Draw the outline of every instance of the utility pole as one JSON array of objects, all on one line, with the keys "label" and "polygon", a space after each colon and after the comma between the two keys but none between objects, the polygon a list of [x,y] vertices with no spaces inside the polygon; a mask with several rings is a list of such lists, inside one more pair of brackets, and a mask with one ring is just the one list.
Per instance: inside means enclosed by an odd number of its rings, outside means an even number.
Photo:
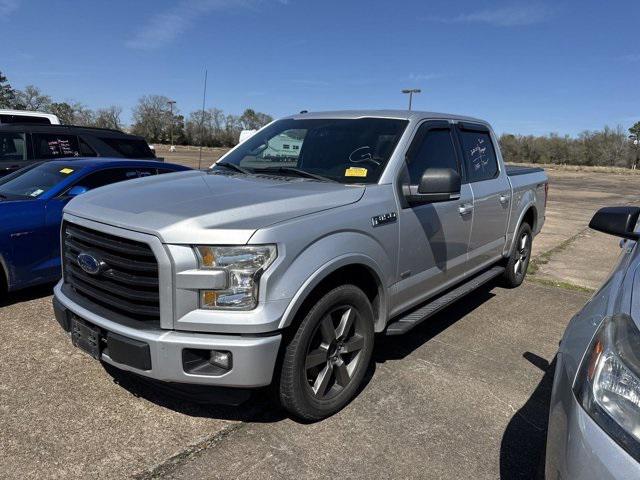
[{"label": "utility pole", "polygon": [[170,149],[172,152],[174,148],[173,135],[173,128],[174,124],[173,111],[173,105],[177,102],[173,100],[169,100],[167,103],[169,104],[170,108],[170,141],[171,147],[170,145]]},{"label": "utility pole", "polygon": [[409,96],[409,101],[408,110],[411,111],[412,107],[412,98],[413,94],[421,93],[421,90],[416,88],[412,88],[414,89],[403,89],[401,92],[404,94],[408,94]]},{"label": "utility pole", "polygon": [[198,165],[198,169],[201,169],[202,150],[203,146],[204,138],[204,124],[205,106],[206,98],[207,76],[209,70],[205,69],[203,96],[201,115],[200,134],[200,143]]}]

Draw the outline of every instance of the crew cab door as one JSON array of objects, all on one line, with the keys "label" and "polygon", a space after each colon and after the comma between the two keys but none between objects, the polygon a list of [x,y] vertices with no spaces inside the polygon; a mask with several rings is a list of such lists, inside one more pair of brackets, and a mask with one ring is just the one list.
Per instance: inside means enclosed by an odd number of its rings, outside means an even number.
[{"label": "crew cab door", "polygon": [[469,268],[478,267],[500,258],[506,241],[506,233],[511,201],[511,186],[504,168],[500,167],[497,157],[496,149],[489,129],[483,125],[463,122],[457,125],[457,130],[468,180],[473,194],[473,207],[474,217],[469,246]]},{"label": "crew cab door", "polygon": [[[399,240],[398,281],[393,309],[400,310],[418,303],[442,289],[446,283],[461,276],[467,270],[467,253],[473,215],[472,206],[473,200],[470,187],[463,180],[459,198],[428,203],[411,204],[401,193],[401,207],[399,211]],[[408,151],[405,165],[399,179],[401,185],[416,185],[427,168],[450,168],[464,178],[458,153],[454,143],[454,132],[448,121],[427,121],[420,126]]]}]

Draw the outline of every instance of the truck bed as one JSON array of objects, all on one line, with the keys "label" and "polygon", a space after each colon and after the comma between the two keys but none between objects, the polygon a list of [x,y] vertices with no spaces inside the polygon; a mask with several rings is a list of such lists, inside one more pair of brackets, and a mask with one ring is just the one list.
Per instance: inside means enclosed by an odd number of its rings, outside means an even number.
[{"label": "truck bed", "polygon": [[505,165],[507,175],[510,176],[526,175],[527,174],[534,173],[543,172],[543,168],[533,167],[526,167],[511,165]]}]

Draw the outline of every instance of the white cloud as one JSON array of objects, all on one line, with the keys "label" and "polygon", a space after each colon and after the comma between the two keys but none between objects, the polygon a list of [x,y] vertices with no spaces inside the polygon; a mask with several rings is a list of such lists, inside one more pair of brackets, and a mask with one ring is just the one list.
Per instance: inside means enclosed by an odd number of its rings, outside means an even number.
[{"label": "white cloud", "polygon": [[446,23],[482,23],[494,26],[507,27],[531,25],[543,22],[552,16],[553,10],[548,6],[541,4],[516,4],[499,8],[487,9],[469,13],[462,14],[452,17],[431,17],[431,20]]},{"label": "white cloud", "polygon": [[0,19],[7,17],[18,9],[22,0],[0,0]]},{"label": "white cloud", "polygon": [[417,81],[428,81],[440,78],[443,76],[441,74],[429,73],[411,73],[408,77],[407,76],[408,80]]},{"label": "white cloud", "polygon": [[[201,17],[215,11],[250,8],[256,6],[265,0],[181,0],[176,6],[162,12],[152,15],[149,19],[126,43],[129,48],[149,50],[159,48],[170,43],[187,30]],[[287,1],[279,0],[278,2],[286,5]]]}]

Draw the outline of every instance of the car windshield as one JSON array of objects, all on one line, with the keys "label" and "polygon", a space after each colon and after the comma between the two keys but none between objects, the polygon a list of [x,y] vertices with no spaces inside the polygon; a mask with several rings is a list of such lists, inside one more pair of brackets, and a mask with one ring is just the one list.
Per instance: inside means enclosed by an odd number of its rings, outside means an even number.
[{"label": "car windshield", "polygon": [[76,167],[64,165],[57,163],[46,162],[34,165],[24,168],[6,177],[0,179],[0,199],[34,199],[39,197],[56,186],[76,170]]},{"label": "car windshield", "polygon": [[223,158],[221,163],[232,164],[250,173],[262,172],[323,178],[344,183],[377,183],[408,122],[400,119],[370,118],[359,119],[286,119],[277,121],[251,137]]},{"label": "car windshield", "polygon": [[16,132],[0,132],[0,162],[8,162],[22,160],[26,160],[25,134]]}]

